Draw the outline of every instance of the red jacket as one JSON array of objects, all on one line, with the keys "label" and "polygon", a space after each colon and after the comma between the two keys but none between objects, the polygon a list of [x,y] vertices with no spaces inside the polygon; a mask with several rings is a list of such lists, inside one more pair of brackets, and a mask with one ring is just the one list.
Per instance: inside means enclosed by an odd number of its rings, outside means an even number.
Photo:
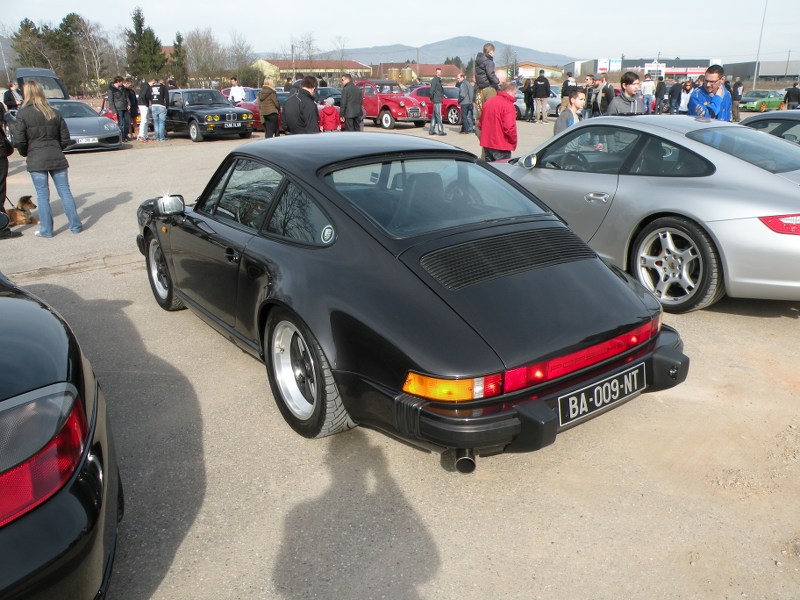
[{"label": "red jacket", "polygon": [[326,106],[319,112],[319,124],[322,131],[336,130],[340,128],[339,110],[334,106]]},{"label": "red jacket", "polygon": [[517,146],[517,139],[515,98],[506,92],[500,91],[494,96],[488,99],[483,105],[479,120],[480,134],[480,143],[481,147],[497,150],[503,150],[514,151]]}]

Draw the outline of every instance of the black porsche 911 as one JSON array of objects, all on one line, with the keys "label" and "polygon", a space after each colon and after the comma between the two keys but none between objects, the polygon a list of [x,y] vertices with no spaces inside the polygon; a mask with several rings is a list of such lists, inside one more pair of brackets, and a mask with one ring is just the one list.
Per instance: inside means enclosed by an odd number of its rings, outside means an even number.
[{"label": "black porsche 911", "polygon": [[[68,598],[91,600],[104,597],[111,575],[117,539],[117,525],[123,514],[122,491],[103,393],[69,325],[42,301],[19,288],[0,274],[0,557],[0,598],[26,600]],[[0,225],[8,218],[0,212]]]},{"label": "black porsche 911", "polygon": [[241,145],[224,160],[192,207],[180,195],[149,199],[138,208],[138,242],[156,301],[167,311],[188,307],[229,339],[265,363],[273,396],[285,420],[300,434],[313,438],[340,432],[359,424],[379,428],[430,450],[456,449],[456,468],[466,473],[474,469],[474,454],[535,450],[555,441],[556,434],[640,394],[670,388],[685,380],[689,362],[677,331],[662,324],[660,303],[622,271],[609,267],[536,198],[465,151],[427,139],[390,134],[354,133],[331,136],[292,136]]}]

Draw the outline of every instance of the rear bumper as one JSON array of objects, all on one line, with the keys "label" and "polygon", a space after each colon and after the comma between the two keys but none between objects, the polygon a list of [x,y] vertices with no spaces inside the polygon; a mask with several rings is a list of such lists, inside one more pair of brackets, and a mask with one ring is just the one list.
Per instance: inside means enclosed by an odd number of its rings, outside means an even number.
[{"label": "rear bumper", "polygon": [[[498,408],[496,404],[485,408],[443,408],[419,397],[401,394],[394,398],[389,424],[377,422],[373,419],[380,412],[373,409],[367,415],[359,414],[358,406],[350,413],[358,421],[365,419],[367,423],[386,429],[413,443],[431,449],[466,448],[474,449],[481,454],[492,454],[502,452],[526,452],[540,449],[554,442],[558,433],[605,412],[639,395],[670,388],[682,383],[688,374],[689,358],[683,354],[683,343],[675,330],[665,326],[657,338],[655,349],[632,362],[623,361],[585,378],[542,393],[541,397],[515,397]],[[558,398],[595,382],[622,373],[639,363],[645,364],[646,386],[644,390],[592,412],[587,418],[563,426],[559,425]]]}]

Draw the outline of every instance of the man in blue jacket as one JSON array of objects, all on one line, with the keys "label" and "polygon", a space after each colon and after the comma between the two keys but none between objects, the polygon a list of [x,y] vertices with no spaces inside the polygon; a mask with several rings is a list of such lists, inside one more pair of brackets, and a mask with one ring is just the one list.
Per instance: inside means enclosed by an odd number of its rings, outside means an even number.
[{"label": "man in blue jacket", "polygon": [[717,120],[731,121],[732,102],[730,94],[724,86],[725,77],[723,67],[719,65],[712,65],[706,70],[702,86],[697,87],[692,93],[688,103],[688,115],[698,117],[704,117]]}]

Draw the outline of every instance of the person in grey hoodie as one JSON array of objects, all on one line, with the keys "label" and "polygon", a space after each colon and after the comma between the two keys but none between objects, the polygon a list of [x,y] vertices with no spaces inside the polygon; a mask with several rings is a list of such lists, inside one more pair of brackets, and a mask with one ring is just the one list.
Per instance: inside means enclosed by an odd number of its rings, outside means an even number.
[{"label": "person in grey hoodie", "polygon": [[622,114],[627,115],[644,114],[645,110],[642,98],[639,93],[640,85],[640,77],[634,72],[629,71],[623,74],[620,81],[622,93],[614,98],[608,106],[607,116]]}]

